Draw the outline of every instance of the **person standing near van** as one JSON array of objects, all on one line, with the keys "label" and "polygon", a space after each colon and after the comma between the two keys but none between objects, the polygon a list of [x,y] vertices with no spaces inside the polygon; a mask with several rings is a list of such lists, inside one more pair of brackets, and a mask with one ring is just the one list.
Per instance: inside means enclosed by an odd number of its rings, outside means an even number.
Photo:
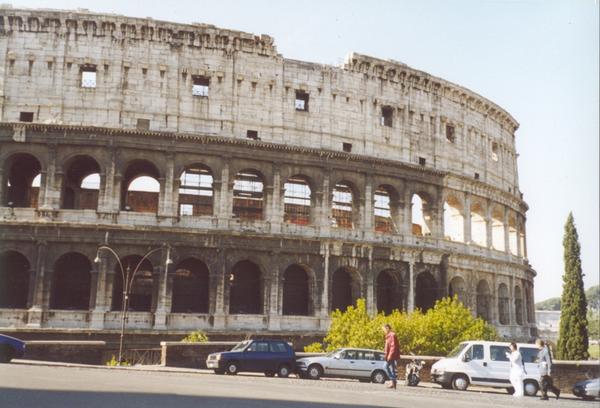
[{"label": "person standing near van", "polygon": [[511,352],[506,354],[510,361],[510,370],[509,379],[513,387],[514,391],[513,397],[524,397],[524,391],[523,380],[526,373],[524,367],[521,354],[518,350],[516,343],[512,342],[509,347]]},{"label": "person standing near van", "polygon": [[540,351],[539,352],[537,358],[541,379],[541,391],[542,393],[541,400],[548,400],[548,396],[547,394],[548,390],[552,391],[556,395],[556,399],[558,399],[560,395],[560,390],[553,385],[553,381],[551,377],[551,373],[552,359],[547,345],[540,339],[536,339],[536,345]]},{"label": "person standing near van", "polygon": [[386,387],[396,389],[397,383],[397,378],[396,367],[397,361],[400,357],[399,344],[396,334],[392,330],[391,326],[389,324],[385,324],[383,328],[385,335],[385,346],[384,350],[386,365],[387,374],[391,381],[391,384]]}]

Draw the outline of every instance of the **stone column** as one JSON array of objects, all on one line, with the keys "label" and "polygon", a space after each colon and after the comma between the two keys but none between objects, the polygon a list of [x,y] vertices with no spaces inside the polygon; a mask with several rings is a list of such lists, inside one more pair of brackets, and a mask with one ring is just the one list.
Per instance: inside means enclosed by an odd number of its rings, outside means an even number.
[{"label": "stone column", "polygon": [[42,172],[40,187],[40,192],[43,192],[42,196],[39,196],[39,200],[38,208],[43,211],[55,210],[59,208],[60,196],[61,196],[60,181],[61,172],[57,175],[56,164],[56,146],[48,146],[48,165],[44,173]]},{"label": "stone column", "polygon": [[523,236],[522,241],[522,254],[523,258],[528,259],[527,246],[526,221],[524,217],[522,219],[522,232]]},{"label": "stone column", "polygon": [[504,233],[505,251],[507,254],[511,254],[510,243],[510,238],[509,219],[509,215],[508,210],[506,206],[504,206],[503,222],[504,226]]},{"label": "stone column", "polygon": [[414,271],[415,265],[415,261],[413,257],[408,260],[409,266],[409,278],[408,287],[409,291],[408,292],[408,312],[413,312],[415,309],[415,275]]},{"label": "stone column", "polygon": [[37,243],[37,250],[35,266],[35,279],[31,304],[31,306],[28,311],[27,322],[27,327],[41,327],[43,322],[43,311],[45,310],[44,299],[44,292],[46,288],[45,282],[46,280],[46,261],[47,243],[45,242],[41,241]]},{"label": "stone column", "polygon": [[110,162],[107,166],[105,173],[101,177],[101,189],[99,192],[98,212],[105,213],[117,212],[120,207],[119,202],[115,203],[115,198],[118,202],[118,198],[115,195],[116,160],[116,154],[113,149]]},{"label": "stone column", "polygon": [[515,301],[514,280],[514,276],[511,275],[509,278],[509,298],[508,302],[509,318],[509,325],[512,326],[516,324],[516,318]]},{"label": "stone column", "polygon": [[[279,267],[277,267],[272,269],[272,274],[269,279],[264,280],[266,285],[268,282],[269,291],[265,291],[265,296],[267,300],[268,311],[264,314],[268,314],[268,330],[273,331],[279,331],[281,326],[280,322],[281,312],[279,308],[279,282],[281,278]],[[275,260],[278,254],[272,254],[272,255]]]},{"label": "stone column", "polygon": [[220,203],[215,202],[216,207],[215,210],[215,214],[218,219],[219,226],[226,228],[233,212],[232,192],[234,183],[233,179],[230,180],[228,163],[225,163],[221,171],[220,190]]},{"label": "stone column", "polygon": [[493,247],[493,240],[492,229],[493,225],[492,214],[492,208],[491,201],[487,199],[486,206],[485,216],[486,228],[486,245],[488,249],[492,249]]},{"label": "stone column", "polygon": [[271,233],[279,233],[281,230],[281,225],[283,221],[282,201],[282,187],[280,170],[277,166],[273,166],[273,182],[268,191],[267,198],[267,211],[264,219],[270,223]]},{"label": "stone column", "polygon": [[368,177],[365,184],[364,203],[364,207],[362,213],[361,211],[363,221],[362,223],[364,232],[367,234],[372,234],[374,230],[374,202],[373,181],[371,177]]},{"label": "stone column", "polygon": [[404,202],[405,204],[403,208],[403,221],[400,227],[401,233],[405,235],[412,235],[412,207],[413,205],[412,200],[412,196],[407,188],[404,193]]},{"label": "stone column", "polygon": [[169,260],[172,262],[171,257],[172,250],[169,248],[164,248],[162,251],[161,262],[160,266],[155,267],[155,271],[158,270],[158,274],[159,282],[158,281],[157,305],[155,310],[154,329],[167,329],[167,316],[170,312],[171,308],[171,304],[172,288],[169,284],[169,273],[172,268],[172,263],[167,264]]},{"label": "stone column", "polygon": [[112,265],[110,261],[112,259],[113,255],[105,250],[98,252],[99,263],[94,263],[93,271],[96,275],[96,284],[94,294],[94,298],[95,302],[91,303],[92,314],[91,315],[90,327],[94,329],[102,329],[104,326],[104,316],[106,312],[110,310],[110,300],[113,298],[108,296],[108,279]]},{"label": "stone column", "polygon": [[463,216],[464,232],[463,230],[464,237],[464,241],[466,244],[470,244],[472,240],[471,229],[471,193],[465,193]]},{"label": "stone column", "polygon": [[225,305],[225,280],[227,276],[227,267],[225,259],[228,257],[224,250],[217,249],[219,260],[214,269],[215,273],[211,277],[211,282],[212,282],[214,277],[214,285],[211,283],[211,288],[214,287],[214,302],[213,321],[213,329],[223,330],[226,326],[226,316],[228,309]]},{"label": "stone column", "polygon": [[516,220],[516,228],[517,254],[518,258],[523,256],[522,252],[521,239],[521,224],[519,215],[517,213]]},{"label": "stone column", "polygon": [[174,154],[168,153],[166,159],[166,173],[164,177],[159,179],[160,186],[158,210],[158,215],[162,217],[175,217],[176,213],[174,210],[174,203],[173,199],[174,193]]},{"label": "stone column", "polygon": [[5,185],[7,185],[7,183],[4,178],[4,172],[2,168],[0,166],[0,206],[5,206],[7,203],[8,199],[9,198],[4,195],[8,193],[5,189]]},{"label": "stone column", "polygon": [[323,281],[322,289],[321,304],[321,309],[319,314],[321,318],[320,321],[320,329],[324,330],[328,330],[329,318],[329,251],[329,241],[321,241],[321,254],[323,258]]},{"label": "stone column", "polygon": [[323,180],[322,191],[319,191],[316,193],[318,214],[316,214],[318,222],[321,237],[325,236],[329,236],[331,225],[330,215],[331,213],[331,197],[329,183],[330,183],[329,174],[325,173]]}]

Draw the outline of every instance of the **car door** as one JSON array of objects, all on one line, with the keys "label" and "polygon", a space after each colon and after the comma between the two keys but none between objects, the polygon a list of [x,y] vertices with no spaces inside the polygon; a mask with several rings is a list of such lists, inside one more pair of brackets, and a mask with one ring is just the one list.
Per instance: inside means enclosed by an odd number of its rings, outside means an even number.
[{"label": "car door", "polygon": [[359,350],[351,349],[347,349],[343,359],[344,367],[344,371],[343,369],[344,376],[349,377],[355,378],[360,376],[361,368],[359,356]]},{"label": "car door", "polygon": [[361,357],[360,362],[361,373],[361,377],[366,378],[370,378],[373,371],[375,371],[378,367],[378,359],[374,351],[365,350],[360,352],[359,357]]},{"label": "car door", "polygon": [[539,367],[537,361],[537,357],[539,350],[535,347],[529,347],[523,346],[519,348],[521,354],[526,374],[526,378],[539,379]]},{"label": "car door", "polygon": [[[267,365],[266,369],[273,371],[277,371],[279,367],[282,363],[286,363],[290,366],[290,362],[287,361],[289,354],[286,345],[282,342],[278,341],[274,341],[269,343],[269,358],[265,365]],[[292,370],[296,367],[292,366],[290,368]]]},{"label": "car door", "polygon": [[470,382],[474,384],[486,384],[488,381],[488,361],[485,355],[485,348],[483,344],[474,343],[467,348],[463,354],[460,365],[460,371],[464,372],[470,378]]},{"label": "car door", "polygon": [[259,372],[266,371],[268,366],[269,354],[269,346],[268,342],[262,341],[254,341],[244,352],[244,358],[242,363],[241,361],[242,370],[245,371]]},{"label": "car door", "polygon": [[510,374],[510,361],[507,355],[510,351],[509,347],[504,345],[490,345],[489,348],[490,357],[489,366],[489,384],[495,386],[502,386],[511,387],[509,378]]},{"label": "car door", "polygon": [[346,356],[349,350],[341,350],[341,351],[333,355],[325,368],[325,374],[329,376],[338,377],[344,377],[348,375],[349,371],[350,360],[346,358]]}]

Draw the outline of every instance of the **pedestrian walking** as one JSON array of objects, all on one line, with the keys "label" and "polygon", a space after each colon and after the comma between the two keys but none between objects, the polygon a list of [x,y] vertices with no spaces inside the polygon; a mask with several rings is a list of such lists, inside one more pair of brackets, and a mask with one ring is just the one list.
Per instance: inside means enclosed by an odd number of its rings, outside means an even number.
[{"label": "pedestrian walking", "polygon": [[397,383],[397,374],[396,369],[397,361],[400,357],[399,344],[396,334],[392,330],[391,326],[389,324],[385,324],[383,328],[385,335],[385,346],[384,351],[386,364],[386,368],[388,376],[392,383],[386,386],[389,388],[396,389]]},{"label": "pedestrian walking", "polygon": [[548,400],[548,390],[555,394],[557,400],[560,395],[560,390],[553,385],[553,381],[551,377],[552,358],[548,346],[540,339],[536,339],[536,345],[539,350],[537,358],[541,380],[541,394],[542,392],[541,400]]},{"label": "pedestrian walking", "polygon": [[513,387],[514,391],[513,396],[519,398],[524,396],[524,389],[523,382],[525,374],[526,374],[521,354],[518,350],[516,343],[512,342],[509,347],[510,349],[510,353],[506,353],[509,359],[510,363],[510,370],[509,379]]}]

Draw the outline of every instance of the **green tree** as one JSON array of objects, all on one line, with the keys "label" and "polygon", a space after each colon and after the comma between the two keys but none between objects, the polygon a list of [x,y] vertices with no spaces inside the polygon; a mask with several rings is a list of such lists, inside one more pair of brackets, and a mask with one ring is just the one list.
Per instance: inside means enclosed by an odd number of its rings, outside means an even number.
[{"label": "green tree", "polygon": [[208,338],[206,334],[201,330],[197,330],[191,332],[185,337],[181,340],[182,342],[189,343],[201,343],[208,342]]},{"label": "green tree", "polygon": [[543,301],[541,301],[535,304],[535,309],[538,310],[544,310],[557,311],[561,310],[561,308],[560,297],[553,297],[555,298],[550,298]]},{"label": "green tree", "polygon": [[572,213],[569,213],[565,227],[563,242],[564,254],[564,261],[563,290],[561,300],[561,313],[559,337],[557,352],[559,358],[569,360],[586,360],[588,356],[587,302],[585,296],[580,256],[580,246]]},{"label": "green tree", "polygon": [[587,289],[585,293],[587,302],[588,303],[588,307],[595,310],[596,311],[600,311],[600,285],[596,285]]}]

